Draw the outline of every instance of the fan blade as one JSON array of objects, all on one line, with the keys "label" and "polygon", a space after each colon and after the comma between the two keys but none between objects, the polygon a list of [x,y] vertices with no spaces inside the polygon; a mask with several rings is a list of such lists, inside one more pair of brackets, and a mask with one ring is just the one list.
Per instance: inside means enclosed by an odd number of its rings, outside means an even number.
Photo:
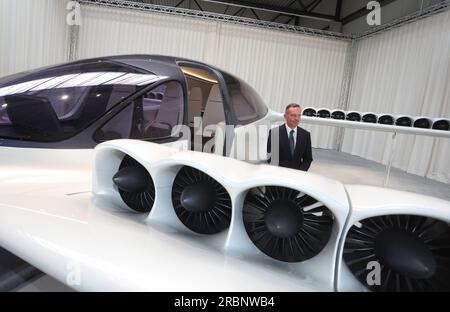
[{"label": "fan blade", "polygon": [[216,234],[228,228],[231,221],[231,199],[225,188],[211,177],[203,172],[192,167],[184,166],[180,170],[175,178],[172,190],[172,202],[176,213],[181,222],[192,231],[202,234]]},{"label": "fan blade", "polygon": [[[442,282],[450,280],[450,271],[447,263],[443,265],[443,259],[450,259],[450,227],[446,222],[426,217],[410,215],[389,215],[369,218],[360,221],[351,227],[345,240],[343,255],[344,261],[356,278],[368,288],[373,291],[450,291],[450,284]],[[382,268],[381,285],[367,285],[365,279],[368,272],[366,268],[367,263],[374,260],[378,260]]]},{"label": "fan blade", "polygon": [[[298,262],[306,260],[315,256],[326,246],[330,237],[333,224],[333,217],[330,211],[313,197],[293,189],[276,186],[265,186],[249,190],[244,201],[243,214],[244,225],[248,235],[255,245],[265,254],[277,260],[288,262]],[[311,206],[308,212],[302,208]]]}]

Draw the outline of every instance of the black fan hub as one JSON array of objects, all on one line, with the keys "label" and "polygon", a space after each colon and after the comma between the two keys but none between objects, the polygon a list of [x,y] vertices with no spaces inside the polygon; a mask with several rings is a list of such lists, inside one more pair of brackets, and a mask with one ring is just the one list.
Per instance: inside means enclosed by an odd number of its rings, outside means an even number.
[{"label": "black fan hub", "polygon": [[322,118],[330,118],[330,116],[331,116],[329,111],[327,110],[319,110],[317,113],[317,117]]},{"label": "black fan hub", "polygon": [[410,127],[411,127],[412,123],[412,120],[408,117],[399,117],[401,118],[397,119],[396,124],[397,126]]},{"label": "black fan hub", "polygon": [[357,113],[351,113],[347,114],[347,115],[346,119],[350,121],[360,122],[361,120],[361,116]]},{"label": "black fan hub", "polygon": [[213,207],[216,199],[216,194],[215,190],[213,186],[205,182],[199,182],[186,186],[182,192],[180,200],[182,206],[187,210],[191,212],[203,212],[207,211]]},{"label": "black fan hub", "polygon": [[417,119],[414,123],[414,127],[418,128],[422,128],[427,129],[431,127],[431,124],[429,120],[425,118],[419,118],[421,119]]},{"label": "black fan hub", "polygon": [[446,120],[439,120],[435,122],[434,121],[432,128],[433,129],[438,130],[442,130],[446,131],[450,130],[450,123]]},{"label": "black fan hub", "polygon": [[265,222],[269,232],[275,236],[283,238],[291,237],[298,233],[302,226],[303,222],[303,214],[301,209],[293,202],[289,200],[283,199],[273,201],[266,214],[265,218]]},{"label": "black fan hub", "polygon": [[372,114],[368,114],[364,115],[362,119],[364,121],[362,122],[372,123],[376,123],[377,119],[376,115]]},{"label": "black fan hub", "polygon": [[393,125],[394,121],[393,117],[389,115],[384,115],[382,116],[378,119],[378,123],[381,124],[389,125]]},{"label": "black fan hub", "polygon": [[415,279],[426,279],[434,275],[437,265],[432,253],[423,242],[416,238],[408,232],[401,230],[394,230],[390,229],[380,233],[375,242],[376,254],[385,265],[396,273]]},{"label": "black fan hub", "polygon": [[142,192],[146,190],[151,180],[150,175],[144,167],[140,166],[129,166],[119,170],[113,177],[113,181],[116,186],[121,190],[132,193],[137,193]]},{"label": "black fan hub", "polygon": [[331,117],[334,119],[341,120],[345,120],[345,113],[340,111],[336,111],[331,114]]},{"label": "black fan hub", "polygon": [[313,109],[306,109],[303,111],[303,115],[305,116],[312,117],[316,117],[316,113],[317,114],[315,110]]}]

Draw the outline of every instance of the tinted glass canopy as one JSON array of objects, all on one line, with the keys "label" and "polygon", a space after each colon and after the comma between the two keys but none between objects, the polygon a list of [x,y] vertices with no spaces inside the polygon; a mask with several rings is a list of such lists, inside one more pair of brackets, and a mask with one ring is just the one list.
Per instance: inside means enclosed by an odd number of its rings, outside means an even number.
[{"label": "tinted glass canopy", "polygon": [[110,109],[120,102],[144,87],[156,81],[161,78],[151,72],[113,60],[92,60],[84,62],[62,65],[14,76],[10,79],[2,79],[3,84],[0,84],[0,137],[36,141],[58,141],[71,136],[84,129]]}]

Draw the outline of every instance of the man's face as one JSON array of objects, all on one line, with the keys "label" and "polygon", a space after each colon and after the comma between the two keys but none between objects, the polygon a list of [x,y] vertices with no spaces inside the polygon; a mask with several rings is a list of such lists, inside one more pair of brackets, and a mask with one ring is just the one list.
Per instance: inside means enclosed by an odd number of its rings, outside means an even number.
[{"label": "man's face", "polygon": [[284,115],[284,117],[289,128],[294,128],[298,126],[300,122],[301,116],[301,109],[299,108],[292,107],[288,109],[288,110]]}]

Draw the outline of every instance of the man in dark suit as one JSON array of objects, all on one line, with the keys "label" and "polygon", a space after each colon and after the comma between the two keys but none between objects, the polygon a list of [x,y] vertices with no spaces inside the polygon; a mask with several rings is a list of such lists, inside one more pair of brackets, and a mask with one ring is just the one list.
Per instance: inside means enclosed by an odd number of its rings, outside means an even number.
[{"label": "man in dark suit", "polygon": [[284,167],[306,171],[308,170],[313,159],[312,153],[310,133],[298,126],[300,122],[302,109],[298,104],[292,103],[286,107],[284,116],[285,120],[285,124],[271,130],[269,134],[267,145],[267,149],[269,156],[269,163]]}]

